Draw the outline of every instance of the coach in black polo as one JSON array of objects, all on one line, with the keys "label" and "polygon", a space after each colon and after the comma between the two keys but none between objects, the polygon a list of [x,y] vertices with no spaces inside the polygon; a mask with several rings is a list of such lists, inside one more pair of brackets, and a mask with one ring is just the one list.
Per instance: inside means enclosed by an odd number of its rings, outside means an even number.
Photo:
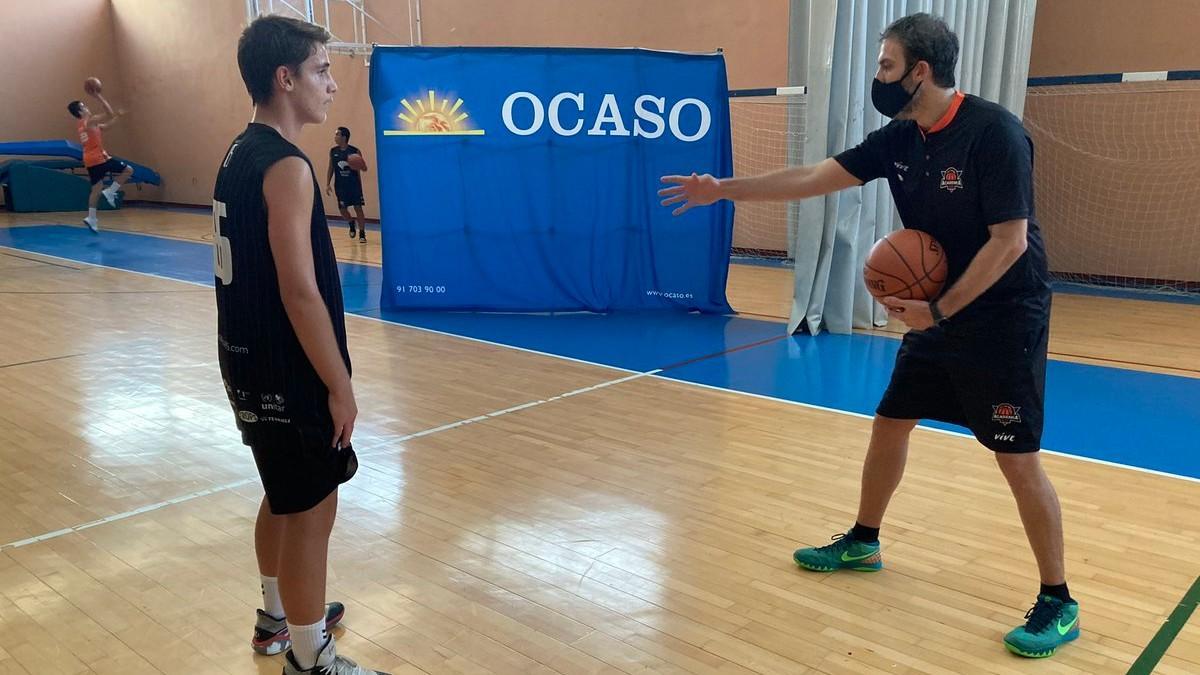
[{"label": "coach in black polo", "polygon": [[877,409],[862,478],[858,516],[853,528],[828,546],[798,549],[792,558],[803,569],[827,572],[841,569],[874,571],[882,568],[878,534],[886,508],[904,472],[910,432],[921,419],[935,419],[968,427],[980,443],[992,450],[1013,493],[1039,568],[1041,588],[1025,623],[1004,636],[1008,650],[1027,657],[1045,657],[1079,635],[1078,608],[1066,585],[1060,505],[1039,460],[1051,294],[1044,247],[1034,213],[1032,144],[1020,121],[1003,107],[954,89],[959,40],[941,19],[916,13],[892,23],[882,34],[877,73],[870,92],[876,109],[894,120],[856,147],[814,165],[786,169],[757,177],[717,179],[709,175],[665,176],[664,205],[683,202],[675,214],[719,200],[791,200],[819,196],[886,177],[904,227],[926,231],[943,244],[948,260],[947,290],[932,302],[888,298],[883,301],[890,315],[908,325],[888,388]]}]

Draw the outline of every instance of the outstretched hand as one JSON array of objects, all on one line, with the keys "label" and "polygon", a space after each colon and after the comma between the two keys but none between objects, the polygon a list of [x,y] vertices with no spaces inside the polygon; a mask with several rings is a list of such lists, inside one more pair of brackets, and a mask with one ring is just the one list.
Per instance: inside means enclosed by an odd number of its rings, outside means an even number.
[{"label": "outstretched hand", "polygon": [[683,205],[673,210],[672,214],[676,216],[680,215],[694,207],[709,205],[722,198],[720,191],[720,182],[710,174],[697,175],[693,173],[689,176],[673,175],[663,176],[660,181],[671,185],[658,191],[658,195],[664,199],[660,202],[664,206],[669,206],[683,201]]}]

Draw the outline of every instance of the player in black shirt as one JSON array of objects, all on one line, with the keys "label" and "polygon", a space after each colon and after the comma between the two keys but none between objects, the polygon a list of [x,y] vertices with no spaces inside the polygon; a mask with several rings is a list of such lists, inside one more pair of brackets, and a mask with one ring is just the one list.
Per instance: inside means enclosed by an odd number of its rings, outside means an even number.
[{"label": "player in black shirt", "polygon": [[328,541],[336,512],[338,486],[353,477],[358,464],[350,443],[357,411],[353,392],[339,277],[315,174],[305,154],[294,144],[305,124],[322,123],[336,90],[325,45],[331,36],[319,26],[278,16],[262,16],[245,29],[238,43],[238,65],[255,106],[254,119],[225,152],[214,190],[214,258],[220,371],[244,441],[251,447],[265,492],[255,529],[255,546],[263,587],[264,608],[258,614],[252,645],[259,653],[274,654],[287,649],[284,674],[363,675],[372,673],[337,655],[328,629],[345,613],[341,603],[324,604]]},{"label": "player in black shirt", "polygon": [[879,112],[895,119],[854,148],[819,163],[750,178],[718,180],[709,175],[664,176],[663,205],[685,202],[674,213],[720,200],[792,200],[822,195],[886,177],[904,226],[924,230],[940,241],[948,256],[949,274],[945,292],[932,302],[887,298],[883,302],[891,315],[908,325],[888,389],[878,407],[863,472],[857,523],[827,547],[797,549],[793,560],[803,568],[821,571],[882,569],[878,533],[888,503],[903,474],[910,432],[921,418],[935,419],[965,426],[993,453],[1014,495],[1043,583],[1025,624],[1005,635],[1004,643],[1014,653],[1029,657],[1051,656],[1060,644],[1078,637],[1078,604],[1070,597],[1066,585],[1060,505],[1039,460],[1050,305],[1050,292],[1045,253],[1035,214],[1032,182],[1033,146],[1020,121],[999,105],[954,90],[959,40],[942,20],[919,13],[894,22],[883,34],[872,100]]},{"label": "player in black shirt", "polygon": [[[331,149],[327,174],[326,195],[336,194],[339,210],[343,218],[350,220],[349,234],[352,239],[357,229],[361,243],[366,241],[365,219],[362,207],[364,203],[361,178],[361,169],[351,166],[348,160],[351,155],[362,157],[361,152],[357,147],[349,145],[350,131],[347,127],[339,126],[335,132],[334,140],[336,145]],[[355,210],[355,216],[352,221],[349,210],[352,205]]]}]

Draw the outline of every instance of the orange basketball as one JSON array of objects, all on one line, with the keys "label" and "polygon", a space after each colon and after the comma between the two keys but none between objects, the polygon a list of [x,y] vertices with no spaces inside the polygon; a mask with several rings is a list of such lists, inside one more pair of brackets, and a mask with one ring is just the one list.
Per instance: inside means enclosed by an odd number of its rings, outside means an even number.
[{"label": "orange basketball", "polygon": [[101,81],[96,77],[88,77],[84,82],[84,89],[87,94],[91,95],[95,95],[100,93],[102,89]]},{"label": "orange basketball", "polygon": [[868,291],[877,299],[892,296],[900,299],[929,300],[937,298],[941,292],[947,277],[947,263],[944,250],[938,241],[925,232],[906,228],[891,233],[877,242],[868,253],[863,272]]},{"label": "orange basketball", "polygon": [[367,166],[365,161],[361,155],[357,153],[349,155],[346,160],[348,165],[353,169],[361,171],[366,170]]}]

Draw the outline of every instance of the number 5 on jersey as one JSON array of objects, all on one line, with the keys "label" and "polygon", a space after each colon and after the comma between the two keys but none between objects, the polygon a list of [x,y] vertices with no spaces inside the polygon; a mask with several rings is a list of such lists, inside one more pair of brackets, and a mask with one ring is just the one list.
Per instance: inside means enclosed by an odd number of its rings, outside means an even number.
[{"label": "number 5 on jersey", "polygon": [[230,285],[233,279],[232,258],[231,253],[230,240],[221,234],[221,219],[227,216],[225,203],[213,199],[213,209],[214,245],[213,256],[215,276],[220,279],[223,285]]}]

